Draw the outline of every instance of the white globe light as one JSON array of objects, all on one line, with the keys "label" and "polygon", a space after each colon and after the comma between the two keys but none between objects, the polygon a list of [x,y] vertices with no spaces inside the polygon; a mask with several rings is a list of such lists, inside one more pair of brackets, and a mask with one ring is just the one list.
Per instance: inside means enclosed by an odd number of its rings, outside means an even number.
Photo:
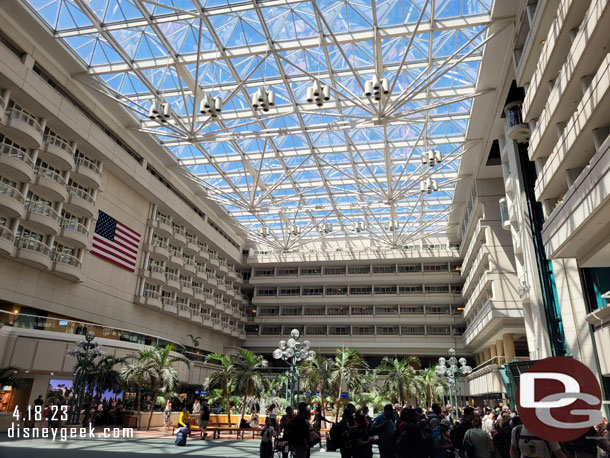
[{"label": "white globe light", "polygon": [[303,343],[304,348],[309,349],[309,348],[311,344],[312,343],[308,340],[305,340]]},{"label": "white globe light", "polygon": [[466,365],[467,361],[466,359],[462,357],[462,358],[459,359],[459,364],[462,366]]},{"label": "white globe light", "polygon": [[446,362],[446,358],[442,357],[439,358],[439,363],[440,365],[444,365]]},{"label": "white globe light", "polygon": [[295,340],[291,338],[287,342],[287,347],[291,349],[293,349],[294,348],[296,344],[296,340]]},{"label": "white globe light", "polygon": [[291,337],[295,339],[298,339],[300,335],[300,333],[298,329],[292,329],[291,333]]},{"label": "white globe light", "polygon": [[454,364],[450,366],[450,370],[454,373],[455,373],[459,370],[458,369],[457,365],[454,365]]},{"label": "white globe light", "polygon": [[286,349],[286,342],[285,340],[281,340],[279,343],[279,348],[283,350]]},{"label": "white globe light", "polygon": [[288,358],[292,358],[294,355],[294,350],[292,348],[288,348],[284,351],[284,355]]},{"label": "white globe light", "polygon": [[443,366],[437,366],[435,370],[436,374],[439,376],[445,375],[444,374],[445,370]]},{"label": "white globe light", "polygon": [[309,359],[314,359],[316,355],[315,351],[311,351],[313,350],[309,351]]},{"label": "white globe light", "polygon": [[456,365],[458,361],[455,357],[451,357],[450,359],[449,357],[449,361],[448,359],[450,365]]},{"label": "white globe light", "polygon": [[283,352],[281,349],[277,349],[273,351],[273,357],[274,359],[278,359],[282,358]]},{"label": "white globe light", "polygon": [[456,350],[452,348],[451,347],[448,351],[448,353],[450,356],[454,356],[456,354]]}]

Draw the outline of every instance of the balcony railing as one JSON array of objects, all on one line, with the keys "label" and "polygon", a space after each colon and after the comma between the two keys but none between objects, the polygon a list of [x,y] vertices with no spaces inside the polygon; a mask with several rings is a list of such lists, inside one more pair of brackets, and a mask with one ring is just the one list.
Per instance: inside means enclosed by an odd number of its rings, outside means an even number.
[{"label": "balcony railing", "polygon": [[60,226],[61,228],[80,233],[84,235],[88,235],[88,232],[86,228],[83,224],[79,222],[74,220],[68,219],[62,217],[60,220]]},{"label": "balcony railing", "polygon": [[34,163],[30,156],[25,152],[13,145],[6,144],[5,142],[0,145],[0,154],[14,158],[20,159],[21,160],[30,167],[33,167]]},{"label": "balcony railing", "polygon": [[168,272],[165,273],[167,281],[174,281],[178,282],[179,280],[179,275],[174,273]]},{"label": "balcony railing", "polygon": [[15,244],[16,248],[35,252],[40,253],[44,255],[50,255],[50,250],[48,246],[42,242],[38,240],[26,237],[17,237],[15,240]]},{"label": "balcony railing", "polygon": [[92,195],[86,191],[82,190],[82,189],[71,186],[68,186],[67,189],[69,194],[90,202],[92,204],[94,204],[94,199]]},{"label": "balcony railing", "polygon": [[13,119],[21,121],[33,127],[37,131],[42,135],[42,128],[36,117],[22,110],[21,110],[14,107],[6,111],[6,114]]},{"label": "balcony railing", "polygon": [[71,266],[80,269],[82,265],[79,259],[72,255],[66,253],[58,252],[54,252],[52,256],[52,260],[61,264]]},{"label": "balcony railing", "polygon": [[152,244],[153,246],[161,248],[168,249],[168,243],[161,239],[154,239]]},{"label": "balcony railing", "polygon": [[4,226],[0,226],[0,239],[4,239],[13,242],[14,236],[14,234],[9,229]]},{"label": "balcony railing", "polygon": [[144,289],[143,294],[144,297],[154,299],[160,299],[160,293],[157,291],[156,290]]},{"label": "balcony railing", "polygon": [[47,216],[55,220],[59,219],[58,215],[55,209],[45,203],[32,201],[25,202],[25,210],[33,212],[42,215]]},{"label": "balcony railing", "polygon": [[98,165],[92,161],[88,159],[81,157],[79,157],[75,159],[75,164],[78,166],[86,168],[96,173],[96,174],[100,174],[100,169]]},{"label": "balcony railing", "polygon": [[0,182],[0,195],[4,195],[18,201],[18,202],[22,203],[24,202],[24,198],[22,194],[15,188],[12,186],[2,182]]},{"label": "balcony railing", "polygon": [[163,267],[159,265],[151,264],[149,264],[147,268],[148,271],[163,274],[165,274],[165,271]]},{"label": "balcony railing", "polygon": [[164,306],[165,305],[174,306],[176,305],[176,301],[174,298],[168,297],[162,297],[161,300]]},{"label": "balcony railing", "polygon": [[171,220],[171,218],[161,214],[157,214],[155,218],[155,219],[157,222],[171,226],[172,225]]},{"label": "balcony railing", "polygon": [[63,186],[67,183],[62,175],[52,170],[42,167],[38,166],[34,168],[34,175],[38,177],[44,177],[49,179]]},{"label": "balcony railing", "polygon": [[74,153],[74,149],[67,141],[60,138],[54,135],[45,135],[43,138],[44,143],[55,146],[73,155]]}]

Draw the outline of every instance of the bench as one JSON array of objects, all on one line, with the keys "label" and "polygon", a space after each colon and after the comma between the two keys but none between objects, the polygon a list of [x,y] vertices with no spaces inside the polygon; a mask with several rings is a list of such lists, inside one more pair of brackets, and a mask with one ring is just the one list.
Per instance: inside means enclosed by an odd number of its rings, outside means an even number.
[{"label": "bench", "polygon": [[256,434],[260,434],[261,430],[260,428],[243,428],[223,426],[213,426],[208,426],[205,431],[212,432],[214,439],[220,439],[220,434],[223,432],[228,432],[229,434],[236,433],[236,439],[239,440],[239,439],[244,440],[244,435],[248,432],[252,432],[252,439],[254,439]]}]

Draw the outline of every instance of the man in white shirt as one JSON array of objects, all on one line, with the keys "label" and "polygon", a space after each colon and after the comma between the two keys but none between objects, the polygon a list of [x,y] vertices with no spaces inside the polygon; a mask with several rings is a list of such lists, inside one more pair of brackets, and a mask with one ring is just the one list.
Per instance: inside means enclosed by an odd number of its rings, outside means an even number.
[{"label": "man in white shirt", "polygon": [[535,436],[522,424],[513,428],[512,432],[510,452],[510,458],[566,458],[566,456],[557,442],[552,442],[546,441]]},{"label": "man in white shirt", "polygon": [[495,413],[492,409],[486,416],[483,422],[483,429],[491,438],[492,431],[494,426],[495,414]]},{"label": "man in white shirt", "polygon": [[199,399],[195,399],[192,409],[192,412],[193,416],[198,416],[201,412],[201,405]]}]

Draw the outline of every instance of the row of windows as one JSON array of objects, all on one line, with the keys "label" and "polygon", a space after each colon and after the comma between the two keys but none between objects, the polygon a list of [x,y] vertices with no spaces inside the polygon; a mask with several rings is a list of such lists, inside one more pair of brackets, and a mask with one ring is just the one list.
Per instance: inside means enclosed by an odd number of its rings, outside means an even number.
[{"label": "row of windows", "polygon": [[466,326],[460,325],[394,325],[390,324],[374,325],[323,325],[291,326],[269,325],[257,326],[259,325],[246,325],[246,335],[274,336],[289,335],[291,330],[297,328],[304,336],[337,335],[366,336],[382,336],[386,335],[399,336],[459,336],[463,334]]},{"label": "row of windows", "polygon": [[286,316],[372,316],[395,315],[441,315],[460,314],[464,310],[462,305],[455,304],[453,305],[373,305],[307,306],[259,307],[254,314],[261,317]]},{"label": "row of windows", "polygon": [[430,284],[426,285],[389,285],[367,286],[328,286],[302,287],[294,286],[278,288],[274,287],[256,288],[255,296],[316,296],[369,295],[373,294],[380,295],[411,294],[461,294],[462,289],[462,285],[452,284]]},{"label": "row of windows", "polygon": [[256,268],[253,272],[253,277],[267,277],[306,276],[333,275],[347,275],[387,274],[429,272],[429,273],[440,272],[459,272],[461,268],[461,263],[448,263],[426,264],[417,263],[402,265],[398,264],[384,265],[331,266],[325,267],[320,266],[296,267],[278,267]]}]

